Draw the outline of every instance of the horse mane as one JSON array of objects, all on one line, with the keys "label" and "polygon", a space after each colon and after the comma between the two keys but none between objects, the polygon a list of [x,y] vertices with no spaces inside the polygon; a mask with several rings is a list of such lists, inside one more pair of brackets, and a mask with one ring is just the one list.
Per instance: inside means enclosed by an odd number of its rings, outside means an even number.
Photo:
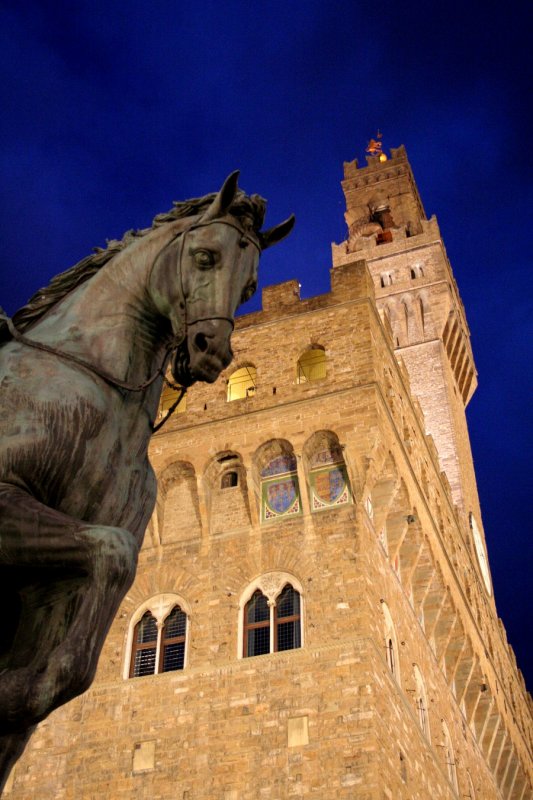
[{"label": "horse mane", "polygon": [[[116,255],[128,247],[133,242],[165,224],[189,217],[200,215],[206,210],[216,197],[215,193],[183,201],[175,201],[171,210],[157,215],[149,228],[127,231],[120,240],[108,240],[106,248],[96,247],[92,253],[67,270],[53,277],[48,285],[35,293],[26,304],[16,311],[12,318],[17,329],[22,332],[29,328],[74,289],[91,278]],[[243,191],[238,191],[229,211],[246,228],[259,232],[264,220],[266,201],[258,195],[247,196]],[[0,342],[11,337],[5,324],[0,322]]]}]

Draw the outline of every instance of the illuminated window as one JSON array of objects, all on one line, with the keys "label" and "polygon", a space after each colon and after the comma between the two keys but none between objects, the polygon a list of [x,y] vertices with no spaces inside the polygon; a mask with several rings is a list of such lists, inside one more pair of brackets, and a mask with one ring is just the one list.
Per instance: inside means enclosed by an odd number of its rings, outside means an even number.
[{"label": "illuminated window", "polygon": [[[179,397],[179,392],[165,385],[161,395],[158,415],[158,419],[164,418],[169,411]],[[175,408],[173,413],[184,413],[186,410],[186,395],[183,396],[177,407]]]},{"label": "illuminated window", "polygon": [[316,347],[305,352],[299,359],[297,365],[297,383],[301,384],[322,379],[326,377],[326,357],[324,349]]},{"label": "illuminated window", "polygon": [[285,453],[274,457],[267,463],[260,473],[261,483],[261,521],[266,522],[285,517],[301,514],[301,505],[298,480],[296,458],[293,453]]},{"label": "illuminated window", "polygon": [[230,377],[228,381],[227,392],[227,400],[232,401],[254,396],[256,388],[256,368],[252,366],[245,366],[235,371]]},{"label": "illuminated window", "polygon": [[301,628],[300,595],[290,584],[286,584],[275,600],[271,602],[258,588],[254,593],[244,608],[243,643],[243,657],[248,657],[289,650],[301,647]]}]

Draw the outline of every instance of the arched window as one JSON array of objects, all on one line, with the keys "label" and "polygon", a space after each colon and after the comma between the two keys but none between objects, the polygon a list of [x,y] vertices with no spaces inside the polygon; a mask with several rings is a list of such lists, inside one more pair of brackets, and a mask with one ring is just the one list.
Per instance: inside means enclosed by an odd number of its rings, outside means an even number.
[{"label": "arched window", "polygon": [[224,473],[221,480],[221,489],[232,488],[238,486],[238,473],[235,471],[229,471]]},{"label": "arched window", "polygon": [[302,354],[297,363],[297,383],[301,384],[322,379],[326,377],[326,357],[324,349],[320,347],[313,347]]},{"label": "arched window", "polygon": [[299,585],[292,577],[289,583],[286,573],[268,573],[256,580],[244,595],[244,599],[241,603],[242,615],[242,657],[249,657],[300,648],[302,644],[302,619],[301,594],[294,584]]},{"label": "arched window", "polygon": [[132,678],[184,669],[186,660],[187,615],[180,604],[176,603],[177,595],[160,595],[148,601],[133,618],[130,630],[130,657],[125,676]]},{"label": "arched window", "polygon": [[311,511],[316,512],[351,503],[352,499],[348,477],[342,449],[335,434],[328,431],[321,431],[313,435],[305,445],[304,451],[308,456]]},{"label": "arched window", "polygon": [[387,664],[391,673],[396,680],[399,681],[399,656],[396,633],[390,612],[386,603],[382,600],[381,604],[384,620],[385,644],[385,653]]},{"label": "arched window", "polygon": [[476,796],[472,778],[470,774],[470,773],[467,772],[468,782],[469,794],[466,796],[468,797],[472,800],[476,800]]},{"label": "arched window", "polygon": [[184,669],[186,626],[186,615],[178,605],[172,611],[165,621],[161,638],[161,651],[159,668],[158,672],[165,672]]},{"label": "arched window", "polygon": [[301,646],[300,603],[300,594],[289,584],[287,584],[277,599],[274,609],[275,639],[275,650],[280,651],[298,648]]},{"label": "arched window", "polygon": [[147,610],[135,627],[131,660],[130,677],[136,677],[147,675],[154,674],[155,670],[156,657],[158,633],[157,622],[150,612]]},{"label": "arched window", "polygon": [[261,522],[267,522],[284,517],[293,516],[301,513],[301,506],[297,473],[297,464],[295,455],[291,452],[284,452],[270,459],[260,472],[261,488]]},{"label": "arched window", "polygon": [[430,733],[427,698],[425,684],[420,671],[417,665],[414,665],[415,689],[415,701],[420,728],[425,736],[430,742]]},{"label": "arched window", "polygon": [[270,652],[270,610],[267,598],[258,590],[256,590],[247,604],[245,610],[244,639],[244,654],[246,657],[265,654]]},{"label": "arched window", "polygon": [[456,792],[458,791],[458,785],[456,765],[454,752],[448,728],[444,720],[442,720],[443,745],[445,765],[449,779]]},{"label": "arched window", "polygon": [[233,372],[228,381],[227,390],[227,402],[254,396],[256,389],[256,379],[257,371],[254,366],[248,365]]},{"label": "arched window", "polygon": [[[165,385],[162,392],[160,400],[158,415],[159,420],[167,414],[179,397],[179,391]],[[173,413],[184,413],[186,410],[186,395],[183,396]]]}]

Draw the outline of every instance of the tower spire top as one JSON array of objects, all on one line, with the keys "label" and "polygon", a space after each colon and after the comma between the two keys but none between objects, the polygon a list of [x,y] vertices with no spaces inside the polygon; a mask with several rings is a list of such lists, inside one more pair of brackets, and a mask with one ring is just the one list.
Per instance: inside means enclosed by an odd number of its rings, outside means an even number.
[{"label": "tower spire top", "polygon": [[369,142],[365,151],[368,155],[378,157],[381,162],[387,161],[387,156],[383,150],[383,145],[382,141],[383,135],[378,129],[376,136],[376,138],[371,138]]}]

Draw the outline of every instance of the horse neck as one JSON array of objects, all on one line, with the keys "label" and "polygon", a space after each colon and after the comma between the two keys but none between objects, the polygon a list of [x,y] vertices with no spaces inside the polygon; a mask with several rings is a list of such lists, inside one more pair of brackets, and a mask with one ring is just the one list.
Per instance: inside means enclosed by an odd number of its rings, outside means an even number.
[{"label": "horse neck", "polygon": [[156,312],[147,290],[148,277],[157,253],[171,236],[159,229],[144,239],[140,239],[113,258],[96,274],[68,295],[31,330],[32,338],[76,356],[119,380],[137,385],[144,382],[162,360],[168,325]]}]

